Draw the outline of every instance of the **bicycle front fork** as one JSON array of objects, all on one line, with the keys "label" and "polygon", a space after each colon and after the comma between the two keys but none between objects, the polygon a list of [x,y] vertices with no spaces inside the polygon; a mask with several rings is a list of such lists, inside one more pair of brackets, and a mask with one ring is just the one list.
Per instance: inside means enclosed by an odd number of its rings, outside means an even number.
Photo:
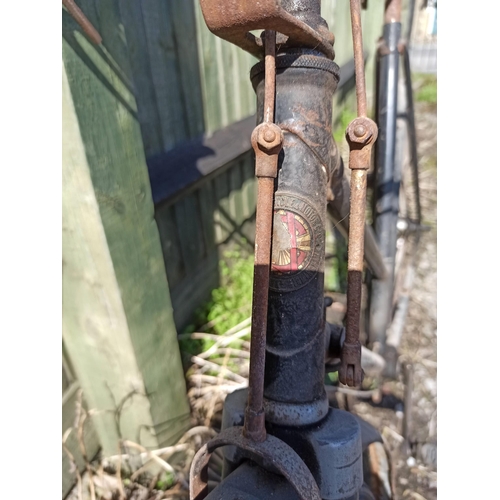
[{"label": "bicycle front fork", "polygon": [[[252,136],[258,182],[255,267],[249,388],[231,393],[225,401],[222,433],[202,448],[195,458],[191,473],[191,499],[276,498],[319,500],[358,499],[363,483],[362,434],[359,419],[344,411],[330,408],[324,386],[326,330],[324,307],[324,277],[326,210],[328,200],[332,198],[331,183],[341,182],[343,172],[332,134],[332,99],[339,80],[339,68],[333,61],[333,38],[320,14],[320,0],[261,0],[257,11],[255,2],[226,2],[223,11],[215,0],[201,0],[203,13],[210,29],[219,36],[265,59],[251,69],[251,80],[257,96],[257,126]],[[360,116],[348,129],[351,146],[350,161],[354,177],[365,178],[369,164],[370,148],[376,138],[376,126],[366,116],[366,103],[360,93],[358,80],[358,109]],[[359,311],[351,302],[351,320],[343,351],[343,379],[351,385],[361,383],[359,332]],[[207,497],[206,469],[211,451],[224,445],[224,481]],[[351,296],[361,275],[363,252],[362,237],[354,238],[350,248]],[[351,218],[351,232],[355,234],[357,226],[364,230],[363,200],[365,183],[354,183],[357,216]],[[359,7],[359,0],[351,0],[356,11],[353,29],[358,50],[356,55],[357,79],[363,70]],[[248,31],[265,27],[265,35],[258,39]],[[284,479],[275,479],[278,472]]]}]

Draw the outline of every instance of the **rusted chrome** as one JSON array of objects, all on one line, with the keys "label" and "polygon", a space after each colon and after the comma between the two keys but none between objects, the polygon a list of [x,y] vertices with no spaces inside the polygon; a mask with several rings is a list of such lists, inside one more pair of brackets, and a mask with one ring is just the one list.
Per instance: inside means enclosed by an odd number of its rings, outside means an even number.
[{"label": "rusted chrome", "polygon": [[102,43],[102,38],[99,33],[95,28],[90,22],[82,11],[76,4],[73,0],[62,0],[62,3],[66,8],[68,12],[80,26],[94,44],[98,45]]},{"label": "rusted chrome", "polygon": [[248,404],[245,413],[244,433],[245,437],[260,443],[266,439],[266,433],[264,417],[264,374],[269,284],[270,274],[273,213],[274,180],[277,176],[278,156],[283,144],[283,134],[280,128],[273,123],[274,118],[276,69],[275,65],[276,33],[270,30],[265,32],[265,79],[264,122],[253,130],[251,141],[256,157],[257,195],[255,252],[252,315]]},{"label": "rusted chrome", "polygon": [[284,9],[282,5],[282,0],[261,0],[257,3],[253,0],[226,0],[222,2],[218,0],[200,0],[203,16],[210,31],[216,35],[234,44],[255,56],[261,58],[263,53],[262,40],[249,32],[258,29],[274,30],[293,40],[294,44],[319,50],[332,60],[334,57],[333,45],[334,39],[333,35],[324,26],[316,30]]},{"label": "rusted chrome", "polygon": [[268,435],[266,440],[262,442],[257,442],[246,437],[242,427],[235,426],[226,429],[206,444],[198,451],[193,460],[190,473],[190,500],[202,500],[208,495],[208,464],[212,453],[218,448],[223,446],[232,445],[244,450],[249,457],[266,468],[284,476],[289,481],[301,500],[321,500],[321,496],[317,485],[310,471],[296,452],[287,444],[274,436]]},{"label": "rusted chrome", "polygon": [[349,147],[349,166],[352,171],[351,178],[351,190],[349,224],[348,259],[347,300],[346,325],[346,336],[341,355],[341,365],[339,371],[339,381],[350,386],[360,386],[362,379],[361,356],[361,345],[359,339],[363,266],[366,200],[367,172],[370,166],[372,147],[377,137],[378,130],[375,122],[366,117],[366,92],[365,85],[360,0],[350,0],[356,83],[356,91],[358,118],[354,119],[347,128],[346,137]]}]

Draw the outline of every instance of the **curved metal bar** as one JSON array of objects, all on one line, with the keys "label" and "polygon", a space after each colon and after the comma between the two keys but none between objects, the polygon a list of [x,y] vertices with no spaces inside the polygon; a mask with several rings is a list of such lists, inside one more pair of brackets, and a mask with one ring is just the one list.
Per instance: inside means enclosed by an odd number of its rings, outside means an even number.
[{"label": "curved metal bar", "polygon": [[208,473],[207,469],[211,454],[219,447],[230,445],[234,445],[248,453],[249,457],[257,461],[261,466],[274,472],[278,472],[289,481],[301,500],[321,500],[321,495],[317,484],[312,474],[298,454],[288,445],[281,440],[268,434],[265,441],[257,442],[246,438],[243,433],[243,427],[229,427],[202,447],[195,456],[190,470],[190,500],[202,500],[208,495]]}]

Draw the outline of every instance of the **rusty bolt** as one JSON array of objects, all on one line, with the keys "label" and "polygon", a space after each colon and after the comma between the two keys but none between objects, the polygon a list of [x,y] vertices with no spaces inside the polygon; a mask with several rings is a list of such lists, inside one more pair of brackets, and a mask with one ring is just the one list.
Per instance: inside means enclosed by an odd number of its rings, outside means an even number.
[{"label": "rusty bolt", "polygon": [[264,139],[267,143],[271,143],[275,140],[276,136],[276,135],[275,131],[269,128],[266,130],[265,130],[263,135]]},{"label": "rusty bolt", "polygon": [[357,125],[354,129],[354,135],[359,138],[363,137],[366,133],[366,128],[363,126],[365,125]]},{"label": "rusty bolt", "polygon": [[377,136],[377,127],[375,123],[370,119],[366,117],[358,117],[351,122],[347,128],[346,133],[346,138],[348,142],[360,144],[367,144],[372,138]]},{"label": "rusty bolt", "polygon": [[283,141],[283,135],[281,130],[279,126],[273,123],[262,123],[256,127],[255,131],[257,132],[256,136],[258,147],[263,151],[268,153],[273,152],[276,148],[280,148]]}]

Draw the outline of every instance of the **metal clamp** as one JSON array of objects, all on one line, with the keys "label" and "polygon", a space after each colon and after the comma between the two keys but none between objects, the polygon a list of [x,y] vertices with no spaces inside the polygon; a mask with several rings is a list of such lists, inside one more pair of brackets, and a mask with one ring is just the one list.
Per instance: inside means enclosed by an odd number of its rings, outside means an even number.
[{"label": "metal clamp", "polygon": [[250,31],[260,29],[274,30],[284,35],[302,46],[316,49],[322,52],[330,59],[335,58],[333,49],[334,37],[326,28],[320,27],[318,32],[304,22],[288,13],[281,5],[281,0],[261,0],[257,2],[249,0],[226,0],[222,2],[218,0],[200,0],[203,15],[209,30],[217,36],[234,44],[260,59],[264,54],[262,40],[254,35]]},{"label": "metal clamp", "polygon": [[241,427],[230,427],[223,431],[215,438],[211,440],[198,451],[193,460],[190,473],[190,500],[202,500],[208,495],[208,464],[213,451],[221,446],[233,445],[247,452],[248,456],[264,468],[281,474],[289,481],[301,500],[321,500],[321,495],[316,482],[312,474],[298,454],[288,445],[274,436],[268,435],[265,441],[259,442],[246,438]]}]

